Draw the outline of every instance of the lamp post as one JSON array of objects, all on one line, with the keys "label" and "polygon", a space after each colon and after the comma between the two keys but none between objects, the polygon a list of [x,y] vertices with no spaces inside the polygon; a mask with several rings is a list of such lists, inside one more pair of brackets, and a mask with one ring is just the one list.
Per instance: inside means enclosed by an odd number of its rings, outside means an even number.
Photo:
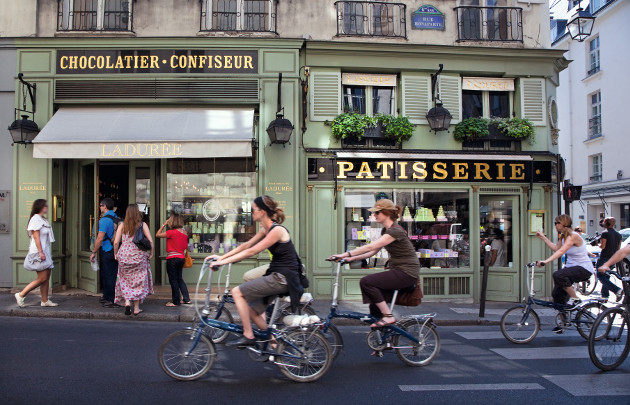
[{"label": "lamp post", "polygon": [[[34,117],[36,106],[35,98],[36,92],[36,84],[32,84],[23,80],[23,73],[18,73],[18,79],[22,85],[23,93],[22,101],[23,101],[22,109],[16,108],[15,111],[15,120],[8,128],[12,138],[12,144],[21,144],[25,145],[30,144],[40,131],[38,126],[34,121],[29,119],[29,113]],[[32,107],[32,111],[26,110],[26,93],[28,92]]]},{"label": "lamp post", "polygon": [[278,98],[276,118],[271,122],[266,130],[273,145],[275,143],[284,145],[289,142],[294,128],[293,124],[289,120],[284,118],[284,109],[281,105],[281,91],[282,73],[279,73],[278,90]]},{"label": "lamp post", "polygon": [[578,42],[582,42],[591,35],[592,29],[594,24],[595,18],[588,10],[583,10],[580,3],[578,3],[578,7],[575,14],[572,16],[571,20],[567,23],[567,27],[570,35],[573,40],[577,40]]},{"label": "lamp post", "polygon": [[443,104],[439,98],[439,94],[436,98],[435,89],[439,75],[443,69],[443,64],[439,64],[439,71],[431,75],[432,95],[432,100],[435,104],[433,108],[430,109],[426,115],[426,118],[429,124],[431,130],[436,132],[441,131],[448,130],[452,117],[449,111],[443,107]]}]

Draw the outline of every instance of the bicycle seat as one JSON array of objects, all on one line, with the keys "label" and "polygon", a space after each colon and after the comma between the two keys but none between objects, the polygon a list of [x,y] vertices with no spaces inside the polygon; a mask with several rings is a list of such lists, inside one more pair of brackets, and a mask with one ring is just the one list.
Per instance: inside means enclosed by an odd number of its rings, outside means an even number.
[{"label": "bicycle seat", "polygon": [[[307,303],[312,301],[314,299],[313,298],[312,294],[308,293],[303,293],[300,299],[300,303]],[[281,299],[285,302],[290,302],[290,296],[286,296]]]}]

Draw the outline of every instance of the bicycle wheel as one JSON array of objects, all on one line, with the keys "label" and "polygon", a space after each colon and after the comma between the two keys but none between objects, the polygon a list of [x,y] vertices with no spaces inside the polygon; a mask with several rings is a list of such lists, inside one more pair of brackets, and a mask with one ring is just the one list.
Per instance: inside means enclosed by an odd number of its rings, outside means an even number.
[{"label": "bicycle wheel", "polygon": [[[230,336],[230,332],[220,329],[215,328],[208,326],[204,326],[203,331],[206,336],[211,339],[213,343],[218,344],[222,343]],[[224,306],[221,311],[221,314],[217,315],[218,305],[214,305],[210,307],[210,313],[208,316],[209,319],[214,319],[229,323],[234,323],[233,317],[230,311]],[[199,321],[196,315],[193,319],[193,328],[199,326]]]},{"label": "bicycle wheel", "polygon": [[[298,329],[290,332],[283,336],[286,341],[280,341],[277,350],[279,354],[275,360],[282,373],[290,379],[297,382],[310,382],[317,381],[326,373],[333,361],[331,348],[327,340],[318,330],[310,329]],[[286,357],[281,355],[295,356],[300,358]]]},{"label": "bicycle wheel", "polygon": [[400,360],[410,366],[424,366],[430,364],[437,355],[440,349],[440,339],[438,334],[433,325],[428,323],[422,323],[415,320],[410,320],[401,324],[401,328],[418,340],[418,344],[404,335],[397,334],[394,338],[393,342],[395,351]]},{"label": "bicycle wheel", "polygon": [[598,282],[597,278],[595,274],[593,274],[588,280],[576,283],[576,288],[579,293],[583,295],[587,296],[594,292],[596,288]]},{"label": "bicycle wheel", "polygon": [[333,360],[340,354],[342,350],[344,345],[342,336],[340,332],[336,326],[331,323],[328,327],[327,331],[322,333],[329,343],[331,347],[332,354]]},{"label": "bicycle wheel", "polygon": [[189,330],[182,330],[173,333],[166,338],[160,347],[158,356],[160,365],[164,372],[171,377],[175,379],[188,381],[197,379],[204,375],[212,366],[216,353],[214,345],[207,337],[203,335],[199,336],[199,340],[192,352],[189,352],[194,342],[195,336],[195,331]]},{"label": "bicycle wheel", "polygon": [[534,310],[530,309],[528,312],[526,306],[519,305],[507,310],[502,317],[500,323],[501,331],[505,338],[511,342],[517,344],[524,344],[533,340],[536,336],[540,329],[540,321],[538,316]]},{"label": "bicycle wheel", "polygon": [[630,337],[628,330],[630,320],[627,313],[621,307],[613,307],[602,313],[597,319],[591,331],[588,341],[588,345],[589,357],[595,366],[604,371],[610,371],[616,369],[627,357],[630,350]]},{"label": "bicycle wheel", "polygon": [[608,308],[601,303],[597,302],[593,302],[585,305],[580,309],[575,318],[576,327],[579,333],[584,339],[588,339],[593,325],[595,321],[599,316],[602,313]]}]

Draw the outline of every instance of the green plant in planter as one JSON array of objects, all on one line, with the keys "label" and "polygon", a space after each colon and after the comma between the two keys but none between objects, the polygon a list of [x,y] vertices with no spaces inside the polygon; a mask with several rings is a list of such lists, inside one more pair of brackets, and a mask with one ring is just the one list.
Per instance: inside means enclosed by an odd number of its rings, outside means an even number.
[{"label": "green plant in planter", "polygon": [[332,122],[332,134],[335,139],[340,140],[351,138],[352,139],[360,140],[363,136],[367,123],[364,115],[349,113],[341,113]]},{"label": "green plant in planter", "polygon": [[486,137],[489,135],[488,120],[482,118],[476,117],[472,117],[464,119],[459,123],[455,126],[454,137],[457,141],[462,142],[470,140],[474,140]]},{"label": "green plant in planter", "polygon": [[409,121],[408,117],[402,116],[398,116],[379,114],[377,116],[378,120],[384,128],[385,137],[394,140],[398,143],[409,140],[413,136],[414,125]]},{"label": "green plant in planter", "polygon": [[533,124],[529,120],[520,118],[513,117],[506,119],[496,120],[499,130],[505,135],[514,139],[519,140],[529,138],[531,143],[533,143],[535,132]]}]

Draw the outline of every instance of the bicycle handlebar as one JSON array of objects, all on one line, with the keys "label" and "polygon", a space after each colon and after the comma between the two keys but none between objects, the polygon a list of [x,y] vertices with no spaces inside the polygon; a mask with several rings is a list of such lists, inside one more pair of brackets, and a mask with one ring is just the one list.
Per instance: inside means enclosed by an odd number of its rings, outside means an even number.
[{"label": "bicycle handlebar", "polygon": [[350,263],[345,260],[346,259],[340,258],[338,259],[340,260],[336,260],[329,258],[327,258],[326,261],[338,263],[344,265],[342,264]]}]

